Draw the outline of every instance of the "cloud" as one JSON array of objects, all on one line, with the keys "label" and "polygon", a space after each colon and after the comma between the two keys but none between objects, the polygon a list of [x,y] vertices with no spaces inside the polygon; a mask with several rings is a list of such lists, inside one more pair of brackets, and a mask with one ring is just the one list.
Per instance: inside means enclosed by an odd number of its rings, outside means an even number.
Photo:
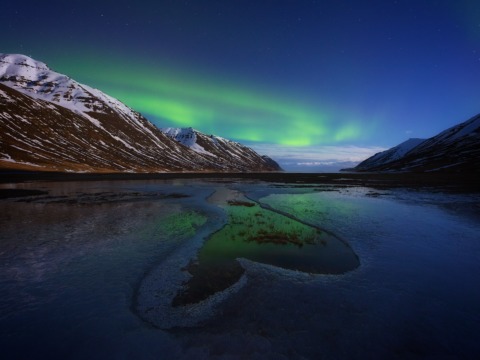
[{"label": "cloud", "polygon": [[355,165],[378,152],[386,150],[385,148],[376,146],[368,147],[362,147],[353,145],[339,146],[334,146],[328,145],[322,146],[300,147],[288,147],[275,144],[258,144],[253,143],[247,144],[260,154],[269,156],[278,162],[285,170],[292,171],[323,172],[324,171],[335,172],[343,168],[355,167]]},{"label": "cloud", "polygon": [[247,144],[259,153],[267,155],[275,159],[282,159],[285,161],[312,162],[340,162],[351,161],[349,162],[361,161],[373,155],[378,152],[386,150],[385,148],[376,146],[366,147],[362,147],[353,145],[337,146],[330,145],[302,147],[290,147],[273,144],[264,144],[251,143]]}]

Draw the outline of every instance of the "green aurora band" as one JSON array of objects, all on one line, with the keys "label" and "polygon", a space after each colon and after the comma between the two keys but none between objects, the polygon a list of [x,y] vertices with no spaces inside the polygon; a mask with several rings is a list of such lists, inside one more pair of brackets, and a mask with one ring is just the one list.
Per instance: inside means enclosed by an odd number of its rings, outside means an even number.
[{"label": "green aurora band", "polygon": [[[260,143],[270,143],[297,147],[337,143],[364,138],[369,128],[361,127],[359,121],[349,120],[335,121],[332,112],[321,111],[303,104],[288,96],[272,96],[273,91],[250,90],[251,86],[243,86],[234,81],[227,82],[215,81],[210,78],[187,74],[183,71],[166,66],[149,65],[145,66],[124,61],[120,64],[115,61],[102,62],[103,57],[94,61],[88,58],[65,59],[56,63],[58,69],[117,98],[132,108],[146,116],[160,127],[192,127],[206,133],[211,133],[231,139]],[[353,119],[347,115],[343,119]]]}]

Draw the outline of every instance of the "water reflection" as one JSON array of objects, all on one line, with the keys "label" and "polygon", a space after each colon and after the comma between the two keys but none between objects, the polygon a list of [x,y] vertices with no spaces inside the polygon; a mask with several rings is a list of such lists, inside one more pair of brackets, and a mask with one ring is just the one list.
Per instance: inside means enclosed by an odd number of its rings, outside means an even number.
[{"label": "water reflection", "polygon": [[225,209],[228,214],[228,223],[224,228],[210,237],[201,249],[196,262],[191,262],[187,269],[192,276],[185,286],[172,301],[174,306],[184,305],[199,302],[219,291],[226,289],[240,279],[244,271],[236,259],[242,258],[287,269],[316,274],[340,274],[358,267],[359,261],[356,255],[348,245],[334,236],[319,229],[302,223],[292,218],[261,207],[256,203],[247,200],[237,195],[233,198],[227,199]]}]

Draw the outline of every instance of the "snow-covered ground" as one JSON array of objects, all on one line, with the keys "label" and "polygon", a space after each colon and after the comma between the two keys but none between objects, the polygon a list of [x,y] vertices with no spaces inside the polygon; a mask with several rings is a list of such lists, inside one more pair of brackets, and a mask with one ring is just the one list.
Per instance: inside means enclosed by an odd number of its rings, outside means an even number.
[{"label": "snow-covered ground", "polygon": [[[3,359],[37,358],[88,359],[315,359],[476,359],[480,351],[478,336],[480,329],[480,241],[480,220],[477,195],[460,195],[404,190],[379,191],[363,188],[313,188],[275,187],[265,184],[195,182],[179,181],[135,181],[1,185],[51,191],[31,202],[8,199],[0,201],[0,343]],[[174,290],[178,283],[148,281],[161,268],[178,274],[202,243],[202,238],[219,228],[225,221],[221,208],[205,199],[225,185],[261,203],[331,232],[348,242],[360,259],[359,268],[342,275],[313,275],[281,269],[240,259],[246,271],[246,282],[208,309],[197,326],[169,330],[156,328],[136,315],[142,287],[148,286],[159,297]],[[168,306],[161,310],[170,317]]]}]

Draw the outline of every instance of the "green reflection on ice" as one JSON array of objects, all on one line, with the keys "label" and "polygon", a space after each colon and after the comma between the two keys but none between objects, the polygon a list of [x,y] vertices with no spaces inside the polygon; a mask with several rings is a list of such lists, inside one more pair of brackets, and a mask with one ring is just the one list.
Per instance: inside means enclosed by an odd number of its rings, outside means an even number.
[{"label": "green reflection on ice", "polygon": [[265,210],[255,203],[236,200],[227,205],[228,223],[224,228],[210,237],[199,252],[198,262],[190,264],[188,269],[192,276],[184,290],[177,295],[173,302],[174,306],[198,302],[217,292],[225,289],[239,280],[244,271],[236,259],[244,258],[257,262],[310,273],[334,274],[343,273],[359,266],[358,258],[349,246],[335,237],[311,226],[306,225],[288,217],[269,210]]}]

